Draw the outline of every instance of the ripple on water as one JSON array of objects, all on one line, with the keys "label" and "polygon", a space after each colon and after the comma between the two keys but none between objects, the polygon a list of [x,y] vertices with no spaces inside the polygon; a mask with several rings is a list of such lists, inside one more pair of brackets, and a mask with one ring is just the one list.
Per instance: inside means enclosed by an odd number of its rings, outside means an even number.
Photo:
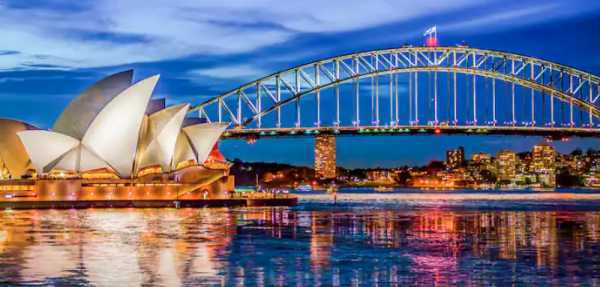
[{"label": "ripple on water", "polygon": [[413,193],[381,194],[341,191],[335,205],[331,195],[321,193],[301,194],[300,206],[291,208],[183,209],[61,210],[21,211],[3,212],[0,217],[0,284],[26,284],[52,286],[197,286],[276,286],[419,285],[528,286],[571,285],[592,286],[599,282],[600,254],[600,226],[599,195],[591,193],[510,193],[500,194],[478,193]]}]

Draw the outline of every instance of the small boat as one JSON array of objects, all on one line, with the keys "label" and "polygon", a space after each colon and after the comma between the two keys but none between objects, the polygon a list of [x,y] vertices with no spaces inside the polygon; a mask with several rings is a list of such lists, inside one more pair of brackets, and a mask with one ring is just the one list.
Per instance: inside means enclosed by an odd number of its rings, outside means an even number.
[{"label": "small boat", "polygon": [[377,192],[384,192],[393,191],[393,188],[391,187],[385,187],[381,186],[374,189]]},{"label": "small boat", "polygon": [[312,186],[308,185],[300,185],[295,189],[298,191],[313,191]]}]

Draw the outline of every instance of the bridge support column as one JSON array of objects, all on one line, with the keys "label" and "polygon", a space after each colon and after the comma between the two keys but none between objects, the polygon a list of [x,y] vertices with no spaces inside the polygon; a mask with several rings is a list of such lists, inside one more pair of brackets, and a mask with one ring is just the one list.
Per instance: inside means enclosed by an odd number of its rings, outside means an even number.
[{"label": "bridge support column", "polygon": [[336,135],[319,135],[315,137],[315,172],[317,176],[324,178],[335,178],[336,174]]}]

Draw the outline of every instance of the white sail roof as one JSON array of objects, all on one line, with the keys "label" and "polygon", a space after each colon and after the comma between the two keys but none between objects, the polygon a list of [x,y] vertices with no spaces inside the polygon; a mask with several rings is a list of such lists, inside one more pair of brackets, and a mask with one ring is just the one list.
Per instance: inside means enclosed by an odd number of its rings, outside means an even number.
[{"label": "white sail roof", "polygon": [[108,163],[121,178],[129,177],[132,172],[136,149],[139,135],[146,108],[159,77],[158,75],[146,79],[135,84],[117,96],[103,108],[90,125],[83,138],[82,143],[98,156]]},{"label": "white sail roof", "polygon": [[190,104],[182,104],[160,110],[148,116],[146,114],[150,98],[159,78],[158,75],[141,81],[125,89],[131,81],[131,72],[127,71],[107,78],[89,88],[70,104],[58,120],[54,131],[37,130],[33,127],[21,122],[0,120],[0,157],[14,177],[20,177],[30,163],[40,175],[55,169],[81,172],[103,168],[107,168],[123,179],[137,172],[140,168],[160,165],[164,171],[174,170],[178,163],[195,159],[200,165],[204,162],[221,135],[227,127],[229,123],[208,123],[182,127]]},{"label": "white sail roof", "polygon": [[131,86],[132,82],[133,71],[129,70],[109,76],[99,81],[85,90],[72,101],[62,113],[52,129],[53,131],[70,136],[78,140],[82,140],[85,133],[93,121],[103,108],[119,94]]},{"label": "white sail roof", "polygon": [[142,152],[137,167],[140,168],[151,166],[160,165],[164,171],[168,171],[172,161],[178,135],[187,111],[188,111],[190,104],[182,104],[161,110],[149,116],[148,121],[147,130],[140,146]]},{"label": "white sail roof", "polygon": [[178,164],[185,161],[192,160],[197,160],[197,157],[194,151],[186,134],[180,129],[177,140],[173,160],[173,162],[171,170],[175,170]]},{"label": "white sail roof", "polygon": [[31,130],[27,131],[22,131],[17,133],[21,140],[27,152],[36,171],[40,175],[44,173],[44,168],[56,159],[78,146],[79,142],[78,140],[66,135],[50,131],[40,130]]},{"label": "white sail roof", "polygon": [[194,125],[183,128],[183,130],[192,144],[196,152],[197,156],[197,161],[199,164],[203,164],[212,149],[218,140],[229,124],[230,123],[206,123]]},{"label": "white sail roof", "polygon": [[29,130],[37,130],[39,129],[24,122],[10,119],[0,119],[0,157],[6,168],[13,178],[20,178],[26,171],[30,159],[26,150],[17,133],[17,132]]},{"label": "white sail roof", "polygon": [[76,147],[62,156],[58,162],[53,168],[63,170],[68,170],[80,172],[103,168],[107,168],[111,169],[110,166],[101,159],[95,155],[86,147],[80,144]]}]

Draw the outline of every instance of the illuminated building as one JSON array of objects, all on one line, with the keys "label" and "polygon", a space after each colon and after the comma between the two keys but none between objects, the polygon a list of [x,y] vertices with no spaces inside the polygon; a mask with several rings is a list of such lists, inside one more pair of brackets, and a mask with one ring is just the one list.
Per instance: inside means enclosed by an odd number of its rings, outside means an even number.
[{"label": "illuminated building", "polygon": [[531,171],[534,171],[532,162],[533,162],[532,152],[527,151],[517,154],[516,161],[516,172],[519,173],[527,173]]},{"label": "illuminated building", "polygon": [[516,155],[514,151],[510,150],[502,150],[496,153],[496,161],[498,173],[498,180],[511,181],[515,178],[516,172],[515,168],[516,164]]},{"label": "illuminated building", "polygon": [[319,176],[325,178],[334,178],[336,175],[336,140],[335,136],[329,135],[320,135],[315,137],[315,173]]},{"label": "illuminated building", "polygon": [[558,155],[555,149],[555,147],[551,146],[546,143],[542,143],[533,147],[531,167],[532,171],[533,172],[537,173],[538,181],[546,186],[555,186],[556,184],[555,166],[557,155]]},{"label": "illuminated building", "polygon": [[551,146],[546,143],[542,143],[534,146],[532,154],[532,164],[534,171],[537,171],[553,169],[554,167],[555,160],[557,156],[557,151],[556,153],[555,147]]},{"label": "illuminated building", "polygon": [[449,150],[447,150],[446,155],[446,165],[448,169],[453,169],[462,166],[465,160],[464,148],[462,146],[457,149]]},{"label": "illuminated building", "polygon": [[153,76],[132,85],[133,71],[126,71],[108,77],[91,86],[74,99],[65,109],[51,130],[42,130],[22,122],[5,119],[0,119],[0,155],[3,167],[13,180],[0,181],[0,190],[5,192],[0,200],[36,201],[61,200],[151,199],[173,198],[178,195],[197,197],[196,193],[213,192],[212,198],[224,197],[220,190],[231,184],[228,175],[230,166],[214,147],[228,123],[196,123],[184,120],[190,105],[185,103],[166,108],[164,100],[149,100],[160,76]]},{"label": "illuminated building", "polygon": [[415,187],[441,188],[444,188],[455,187],[455,183],[456,182],[451,179],[447,178],[442,178],[430,176],[423,176],[419,177],[414,177],[412,180],[412,186]]},{"label": "illuminated building", "polygon": [[530,184],[531,183],[536,183],[538,178],[538,177],[535,176],[537,175],[519,173],[514,176],[516,182],[521,182]]},{"label": "illuminated building", "polygon": [[469,169],[473,174],[476,179],[481,180],[481,177],[480,172],[486,170],[490,170],[491,168],[491,156],[492,155],[481,152],[476,154],[471,155],[471,159],[469,165]]},{"label": "illuminated building", "polygon": [[366,175],[368,180],[374,181],[378,181],[393,182],[394,172],[388,170],[378,169],[376,170],[370,170],[366,171]]},{"label": "illuminated building", "polygon": [[554,187],[556,184],[556,176],[554,173],[547,172],[543,173],[537,174],[537,181],[545,186]]},{"label": "illuminated building", "polygon": [[490,154],[486,154],[482,152],[479,153],[471,155],[471,159],[474,163],[478,164],[482,164],[489,165],[491,162],[491,156]]}]

